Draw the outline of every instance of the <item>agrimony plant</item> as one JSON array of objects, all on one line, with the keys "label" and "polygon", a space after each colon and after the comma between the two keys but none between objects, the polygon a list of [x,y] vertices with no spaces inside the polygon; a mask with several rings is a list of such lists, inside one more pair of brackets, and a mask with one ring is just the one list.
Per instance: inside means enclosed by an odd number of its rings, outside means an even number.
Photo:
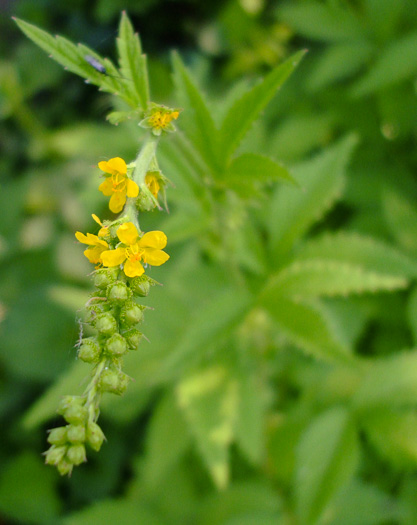
[{"label": "agrimony plant", "polygon": [[[139,222],[139,213],[166,206],[165,190],[168,180],[161,172],[157,158],[157,148],[162,135],[176,131],[174,124],[182,110],[155,103],[150,98],[146,57],[142,52],[140,41],[127,16],[123,12],[117,40],[118,66],[81,43],[77,45],[60,36],[54,37],[43,30],[22,20],[14,19],[24,33],[66,69],[84,78],[86,82],[97,85],[99,89],[120,98],[130,109],[111,112],[106,118],[115,125],[127,119],[135,119],[146,134],[136,159],[128,163],[118,156],[97,164],[104,178],[98,189],[109,198],[109,208],[117,217],[113,220],[103,222],[93,213],[92,218],[100,227],[98,234],[76,232],[77,241],[88,246],[83,253],[95,267],[93,274],[94,290],[85,306],[85,324],[93,330],[94,336],[81,338],[77,344],[77,358],[93,366],[90,382],[82,395],[63,397],[58,410],[67,423],[50,431],[48,438],[51,447],[46,453],[46,463],[56,466],[60,474],[70,474],[74,466],[86,462],[86,444],[98,452],[105,438],[98,424],[101,397],[106,392],[120,395],[124,393],[131,379],[122,369],[124,355],[137,349],[143,335],[136,327],[142,320],[145,307],[137,303],[135,299],[148,295],[150,288],[156,282],[145,273],[145,267],[163,265],[170,257],[164,250],[168,237],[161,231],[142,232]],[[231,108],[219,130],[215,126],[212,116],[178,56],[174,56],[175,75],[183,99],[195,108],[190,130],[172,145],[172,157],[188,155],[193,163],[194,146],[203,159],[194,159],[206,179],[211,178],[214,183],[205,188],[195,188],[200,202],[217,206],[232,189],[237,195],[256,194],[258,185],[278,179],[294,182],[285,168],[269,158],[254,154],[235,156],[235,151],[253,122],[302,58],[302,51],[276,69]]]}]

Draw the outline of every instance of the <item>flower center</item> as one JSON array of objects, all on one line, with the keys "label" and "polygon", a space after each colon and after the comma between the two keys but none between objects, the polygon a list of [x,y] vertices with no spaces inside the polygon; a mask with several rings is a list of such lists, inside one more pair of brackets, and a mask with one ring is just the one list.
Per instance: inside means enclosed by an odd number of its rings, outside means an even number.
[{"label": "flower center", "polygon": [[120,174],[115,174],[117,175],[112,175],[112,191],[115,192],[125,192],[126,190],[126,178],[125,176]]},{"label": "flower center", "polygon": [[142,258],[144,254],[144,249],[139,247],[138,243],[136,243],[126,248],[126,258],[132,262],[139,262]]}]

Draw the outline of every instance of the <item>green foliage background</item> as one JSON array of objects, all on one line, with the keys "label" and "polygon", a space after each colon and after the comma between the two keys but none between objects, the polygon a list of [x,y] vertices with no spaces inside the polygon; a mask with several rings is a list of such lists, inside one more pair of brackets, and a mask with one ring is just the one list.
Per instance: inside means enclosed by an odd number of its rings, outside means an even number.
[{"label": "green foliage background", "polygon": [[[115,102],[56,64],[21,34],[8,16],[1,17],[0,104],[0,317],[0,414],[3,430],[0,435],[0,512],[5,523],[82,525],[88,523],[233,525],[266,524],[328,525],[415,524],[417,520],[417,295],[414,282],[417,272],[416,144],[417,4],[412,0],[303,1],[135,1],[57,2],[28,0],[4,4],[6,12],[86,45],[111,58],[121,10],[126,8],[148,54],[153,101],[185,108],[177,124],[181,133],[163,142],[161,165],[176,186],[169,191],[170,214],[150,213],[143,222],[144,229],[162,229],[168,236],[171,261],[151,274],[165,286],[152,289],[144,331],[151,341],[127,361],[126,370],[135,380],[123,398],[106,398],[100,420],[109,442],[67,480],[42,464],[46,428],[61,424],[55,410],[59,395],[81,391],[87,368],[75,358],[79,311],[88,296],[91,268],[74,239],[74,231],[91,229],[91,211],[106,219],[107,201],[97,190],[96,162],[115,156],[134,159],[138,146],[138,127],[128,122],[113,128],[104,118]],[[305,48],[310,51],[252,127],[245,119],[260,99],[267,96],[265,87],[248,96],[256,78],[266,75],[292,53]],[[276,161],[284,162],[299,186],[272,181],[279,176]],[[210,154],[222,145],[224,157]],[[220,161],[238,145],[226,164]]]}]

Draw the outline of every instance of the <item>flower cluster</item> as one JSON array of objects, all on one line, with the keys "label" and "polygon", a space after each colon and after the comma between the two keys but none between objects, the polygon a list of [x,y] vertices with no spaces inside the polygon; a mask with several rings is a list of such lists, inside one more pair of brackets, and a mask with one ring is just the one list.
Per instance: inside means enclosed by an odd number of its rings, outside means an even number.
[{"label": "flower cluster", "polygon": [[[130,167],[120,156],[99,163],[99,168],[105,175],[105,179],[98,188],[103,194],[110,197],[109,208],[113,213],[125,212],[114,221],[102,221],[95,215],[91,215],[100,228],[97,234],[76,232],[76,240],[88,246],[83,253],[95,267],[93,277],[95,289],[86,305],[84,324],[88,326],[93,335],[82,338],[77,342],[79,359],[93,366],[91,380],[82,396],[65,396],[57,412],[66,420],[66,425],[51,430],[47,439],[51,446],[45,454],[46,463],[57,467],[60,474],[71,474],[73,467],[87,461],[86,445],[98,452],[106,438],[97,422],[101,397],[104,392],[123,395],[131,379],[122,370],[124,356],[129,352],[137,350],[143,335],[136,326],[142,322],[146,307],[137,303],[135,299],[147,296],[152,285],[157,283],[144,273],[149,266],[160,266],[170,258],[164,250],[168,237],[161,231],[142,232],[138,226],[137,211],[141,209],[153,209],[166,180],[157,168],[156,159],[152,157],[152,150],[148,147],[146,161],[141,156]],[[128,197],[132,205],[128,205]]]}]

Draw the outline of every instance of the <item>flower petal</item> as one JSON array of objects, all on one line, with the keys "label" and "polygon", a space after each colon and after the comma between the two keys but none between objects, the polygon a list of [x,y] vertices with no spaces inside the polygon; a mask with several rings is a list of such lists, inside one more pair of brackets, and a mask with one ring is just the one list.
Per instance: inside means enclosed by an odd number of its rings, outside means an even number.
[{"label": "flower petal", "polygon": [[119,240],[123,243],[127,245],[131,245],[135,244],[137,240],[139,235],[136,227],[132,222],[128,222],[123,224],[118,228],[117,233]]},{"label": "flower petal", "polygon": [[112,267],[117,266],[124,262],[126,258],[126,252],[124,248],[117,248],[114,250],[109,250],[101,252],[101,260],[104,266],[108,267]]},{"label": "flower petal", "polygon": [[99,169],[106,173],[113,175],[119,174],[127,174],[127,166],[124,160],[119,157],[110,159],[109,161],[102,161],[98,163]]},{"label": "flower petal", "polygon": [[79,242],[86,244],[90,244],[90,242],[87,236],[84,234],[78,231],[75,234],[76,237]]},{"label": "flower petal", "polygon": [[118,213],[123,209],[124,205],[126,202],[126,194],[124,193],[114,193],[111,198],[109,202],[109,206],[110,210],[114,213]]},{"label": "flower petal", "polygon": [[133,261],[127,260],[124,265],[123,270],[124,268],[124,273],[129,277],[134,277],[142,275],[144,273],[144,269],[142,265],[139,261]]},{"label": "flower petal", "polygon": [[137,184],[132,180],[128,179],[126,180],[127,184],[127,196],[131,198],[137,197],[139,193],[139,188]]},{"label": "flower petal", "polygon": [[100,184],[99,189],[105,196],[111,196],[113,193],[113,186],[111,178],[108,178]]},{"label": "flower petal", "polygon": [[100,220],[97,215],[93,214],[92,213],[92,217],[95,222],[101,226],[103,226],[102,222]]},{"label": "flower petal", "polygon": [[98,245],[84,251],[84,254],[88,259],[91,263],[96,264],[101,262],[100,258],[103,251],[107,249],[107,246],[104,246]]},{"label": "flower petal", "polygon": [[119,157],[115,157],[115,158],[110,159],[107,164],[108,166],[112,171],[111,171],[107,173],[115,174],[119,173],[120,174],[126,174],[127,172],[127,167],[126,163],[123,159]]},{"label": "flower petal", "polygon": [[149,248],[145,248],[145,252],[142,258],[144,262],[152,266],[159,266],[165,263],[170,257],[167,253],[161,250],[157,249]]},{"label": "flower petal", "polygon": [[142,238],[140,239],[138,244],[142,248],[151,247],[149,248],[161,249],[165,247],[167,243],[167,238],[165,234],[161,231],[152,231],[144,234]]}]

